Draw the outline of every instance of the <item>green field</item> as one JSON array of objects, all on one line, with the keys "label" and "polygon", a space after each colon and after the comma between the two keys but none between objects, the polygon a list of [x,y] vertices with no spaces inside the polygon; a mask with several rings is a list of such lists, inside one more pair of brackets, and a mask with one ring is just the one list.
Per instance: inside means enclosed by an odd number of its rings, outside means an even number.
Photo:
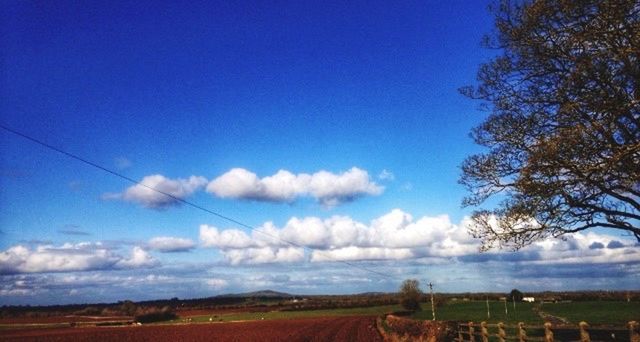
[{"label": "green field", "polygon": [[[615,325],[624,326],[631,320],[640,321],[640,303],[636,302],[595,301],[562,303],[547,303],[542,305],[538,303],[517,303],[514,312],[512,302],[507,305],[508,314],[505,315],[504,302],[490,301],[489,304],[491,317],[487,319],[487,309],[485,301],[461,301],[457,302],[451,302],[444,306],[436,309],[436,319],[441,320],[470,321],[476,322],[486,321],[490,323],[503,322],[507,324],[513,324],[520,322],[532,325],[539,325],[545,322],[533,309],[537,307],[549,314],[566,319],[571,324],[576,324],[581,321],[585,321],[592,325]],[[432,315],[429,304],[425,303],[422,311],[413,315],[414,318],[427,320],[431,319]]]},{"label": "green field", "polygon": [[[500,322],[507,324],[509,334],[514,334],[516,323],[523,322],[530,326],[541,326],[544,322],[534,309],[536,306],[548,314],[568,320],[569,324],[574,325],[583,320],[593,326],[604,325],[623,327],[631,320],[640,321],[640,303],[636,302],[629,303],[625,302],[601,301],[561,303],[517,303],[514,311],[512,303],[508,303],[506,316],[504,302],[490,301],[489,305],[491,318],[487,319],[487,307],[485,301],[452,301],[436,309],[436,319],[443,320],[466,322],[472,321],[478,324],[483,321],[493,324]],[[191,323],[227,322],[236,321],[291,319],[336,316],[375,316],[403,310],[399,305],[387,305],[370,307],[317,310],[256,312],[224,313],[216,313],[187,317],[181,317],[173,321],[158,322],[158,324],[171,324],[182,323],[189,317]],[[23,328],[49,328],[61,326],[68,326],[68,323],[50,323],[46,324],[0,324],[0,330]],[[432,315],[429,303],[422,303],[423,310],[413,314],[412,318],[420,320],[432,320]]]},{"label": "green field", "polygon": [[[523,322],[529,325],[540,325],[544,323],[543,319],[533,310],[541,304],[537,303],[517,303],[514,311],[513,303],[508,303],[506,315],[504,302],[494,301],[489,301],[490,318],[487,317],[487,307],[485,301],[455,301],[436,309],[436,319],[441,320],[446,320],[467,322],[472,321],[477,323],[484,321],[491,323],[503,322],[509,325],[514,325],[519,322]],[[544,304],[541,309],[549,314],[566,319],[573,325],[583,320],[593,325],[615,325],[624,326],[628,321],[635,320],[640,321],[640,307],[639,303],[613,302],[603,301],[599,302],[580,302],[549,304]],[[291,311],[250,312],[201,315],[190,317],[192,322],[218,322],[303,318],[330,316],[377,315],[401,310],[400,306],[395,305],[358,308],[318,310]],[[432,315],[429,303],[422,303],[423,310],[412,315],[413,318],[423,320],[432,320]],[[175,323],[183,322],[185,318],[184,317],[170,322]]]},{"label": "green field", "polygon": [[[250,312],[219,314],[202,315],[190,317],[193,322],[226,322],[233,321],[262,320],[304,318],[334,316],[363,316],[367,315],[375,316],[400,310],[399,305],[390,305],[386,306],[380,306],[356,308],[317,310],[293,311]],[[170,322],[182,322],[185,318],[181,318]]]},{"label": "green field", "polygon": [[[545,322],[533,311],[534,303],[517,303],[514,311],[512,302],[507,304],[507,314],[505,314],[504,302],[493,301],[489,301],[489,307],[490,319],[487,315],[487,306],[485,301],[456,301],[447,304],[436,309],[436,320],[469,321],[478,322],[485,321],[492,323],[503,322],[509,324],[514,324],[520,322],[524,322],[528,324],[541,324]],[[429,303],[422,303],[423,310],[414,314],[413,317],[417,319],[430,320],[432,316],[431,308]]]},{"label": "green field", "polygon": [[640,321],[640,303],[636,302],[593,301],[587,302],[555,303],[545,303],[540,307],[543,311],[553,315],[567,319],[571,324],[576,324],[581,321],[585,321],[591,324],[625,324],[631,320]]}]

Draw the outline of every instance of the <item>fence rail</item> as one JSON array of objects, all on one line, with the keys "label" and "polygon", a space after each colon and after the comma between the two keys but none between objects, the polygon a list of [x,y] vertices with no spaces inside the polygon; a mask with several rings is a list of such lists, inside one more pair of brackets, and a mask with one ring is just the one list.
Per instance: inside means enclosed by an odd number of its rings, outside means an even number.
[{"label": "fence rail", "polygon": [[[527,326],[521,322],[516,325],[512,325],[508,326],[501,322],[497,324],[488,324],[484,322],[477,324],[473,322],[463,323],[458,324],[458,328],[456,341],[461,342],[482,342],[497,341],[501,342],[512,341],[526,342],[533,341],[542,341],[546,342],[563,341],[595,342],[600,341],[621,341],[640,342],[640,338],[639,323],[635,321],[630,321],[625,328],[590,328],[588,322],[580,322],[578,326],[554,326],[548,322],[541,326]],[[515,334],[510,335],[506,333],[511,330],[515,330]],[[534,332],[534,336],[528,336],[527,331]]]}]

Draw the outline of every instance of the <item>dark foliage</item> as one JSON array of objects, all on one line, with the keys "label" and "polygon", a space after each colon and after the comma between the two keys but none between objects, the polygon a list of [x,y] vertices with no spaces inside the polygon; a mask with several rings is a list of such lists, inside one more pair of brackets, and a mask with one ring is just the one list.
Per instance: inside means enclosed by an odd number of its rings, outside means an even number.
[{"label": "dark foliage", "polygon": [[168,305],[164,307],[159,309],[154,307],[140,310],[138,312],[135,316],[135,321],[142,323],[148,323],[166,321],[174,319],[178,317]]},{"label": "dark foliage", "polygon": [[421,309],[420,304],[420,300],[422,296],[422,292],[419,287],[419,281],[415,279],[406,279],[402,284],[400,290],[400,305],[405,309],[409,311],[418,311]]},{"label": "dark foliage", "polygon": [[524,296],[522,292],[516,289],[514,289],[510,292],[509,297],[509,301],[521,302],[522,301]]}]

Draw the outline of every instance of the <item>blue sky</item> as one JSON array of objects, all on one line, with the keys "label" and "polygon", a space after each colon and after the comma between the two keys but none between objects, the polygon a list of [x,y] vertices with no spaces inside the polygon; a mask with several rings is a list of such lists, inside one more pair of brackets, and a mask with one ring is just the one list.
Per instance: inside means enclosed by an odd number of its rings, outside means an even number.
[{"label": "blue sky", "polygon": [[[433,282],[443,292],[606,288],[635,289],[640,280],[640,252],[631,239],[604,231],[592,231],[561,241],[545,241],[518,253],[499,251],[479,255],[477,242],[466,235],[464,226],[471,209],[459,207],[465,190],[457,183],[463,158],[480,150],[467,135],[486,116],[474,102],[458,94],[457,88],[474,83],[477,67],[497,52],[480,48],[481,36],[493,29],[486,1],[352,2],[345,4],[290,2],[239,4],[216,2],[57,2],[6,1],[0,14],[0,111],[2,124],[59,148],[267,233],[263,235],[174,201],[4,131],[0,132],[0,304],[40,304],[195,297],[268,288],[302,294],[395,291],[403,279],[411,277]],[[339,261],[350,261],[361,268],[350,267]],[[385,278],[362,268],[389,275]]]}]

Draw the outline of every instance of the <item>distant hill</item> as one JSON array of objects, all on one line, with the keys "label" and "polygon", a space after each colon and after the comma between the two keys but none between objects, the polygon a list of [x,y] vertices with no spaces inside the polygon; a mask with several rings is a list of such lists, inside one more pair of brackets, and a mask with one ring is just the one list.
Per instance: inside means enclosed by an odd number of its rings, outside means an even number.
[{"label": "distant hill", "polygon": [[358,293],[353,295],[356,296],[376,296],[389,295],[393,295],[396,293],[382,292],[365,292],[363,293]]},{"label": "distant hill", "polygon": [[258,291],[244,293],[230,294],[226,294],[215,296],[218,298],[250,298],[254,297],[267,298],[292,298],[296,296],[290,294],[271,290],[262,290]]}]

